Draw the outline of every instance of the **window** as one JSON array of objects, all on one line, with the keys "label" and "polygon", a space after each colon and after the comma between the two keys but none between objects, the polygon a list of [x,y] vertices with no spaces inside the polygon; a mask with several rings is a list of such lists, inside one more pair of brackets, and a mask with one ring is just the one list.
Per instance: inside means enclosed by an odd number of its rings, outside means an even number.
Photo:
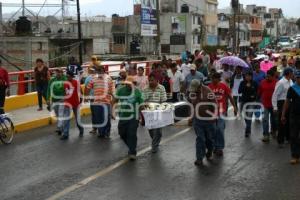
[{"label": "window", "polygon": [[198,34],[197,39],[198,44],[201,44],[201,35],[200,37]]},{"label": "window", "polygon": [[185,39],[185,35],[171,35],[170,38],[170,44],[173,45],[185,45],[186,43]]},{"label": "window", "polygon": [[114,44],[125,44],[125,36],[123,35],[114,35],[113,39],[114,37]]},{"label": "window", "polygon": [[216,32],[216,27],[217,26],[213,25],[211,27],[211,33],[215,34],[214,33]]},{"label": "window", "polygon": [[42,50],[43,48],[43,43],[42,42],[38,42],[38,50]]},{"label": "window", "polygon": [[209,3],[208,2],[207,7],[208,12],[215,13],[217,10],[217,6],[214,4]]},{"label": "window", "polygon": [[198,16],[198,25],[201,25],[202,24],[202,20],[200,16]]}]

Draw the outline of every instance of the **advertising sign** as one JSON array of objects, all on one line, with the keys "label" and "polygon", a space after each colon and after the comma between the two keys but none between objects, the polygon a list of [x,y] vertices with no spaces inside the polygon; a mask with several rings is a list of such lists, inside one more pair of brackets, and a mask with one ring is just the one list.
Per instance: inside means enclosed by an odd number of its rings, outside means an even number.
[{"label": "advertising sign", "polygon": [[184,15],[180,15],[182,16],[172,16],[172,33],[175,34],[185,34],[186,32],[186,16]]},{"label": "advertising sign", "polygon": [[157,36],[157,11],[156,0],[141,0],[141,35],[144,36]]}]

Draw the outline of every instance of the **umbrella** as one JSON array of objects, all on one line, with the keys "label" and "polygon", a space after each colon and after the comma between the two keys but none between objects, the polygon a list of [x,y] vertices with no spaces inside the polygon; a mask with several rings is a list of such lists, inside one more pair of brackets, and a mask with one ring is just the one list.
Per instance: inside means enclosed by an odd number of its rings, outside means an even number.
[{"label": "umbrella", "polygon": [[273,62],[272,62],[268,60],[264,60],[266,61],[262,61],[260,64],[260,67],[262,71],[266,72],[270,70],[274,65]]},{"label": "umbrella", "polygon": [[224,64],[225,64],[236,67],[239,66],[245,68],[249,68],[249,65],[243,60],[237,57],[233,56],[226,56],[228,57],[221,58],[219,62],[223,65]]},{"label": "umbrella", "polygon": [[272,54],[273,59],[274,58],[278,58],[281,57],[281,54]]},{"label": "umbrella", "polygon": [[267,58],[268,58],[268,56],[263,54],[259,54],[261,55],[257,55],[253,60],[259,60],[263,59],[263,60]]}]

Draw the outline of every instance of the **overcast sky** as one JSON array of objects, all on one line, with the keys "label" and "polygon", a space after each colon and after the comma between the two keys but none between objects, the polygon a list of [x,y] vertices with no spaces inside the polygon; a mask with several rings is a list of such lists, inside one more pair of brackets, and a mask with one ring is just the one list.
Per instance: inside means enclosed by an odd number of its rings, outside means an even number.
[{"label": "overcast sky", "polygon": [[[109,16],[112,14],[117,13],[121,15],[127,15],[132,14],[133,10],[133,3],[137,0],[80,0],[81,3],[82,15],[104,15]],[[240,0],[241,3],[245,5],[250,3],[253,4],[261,5],[269,7],[282,8],[284,12],[285,16],[292,17],[300,17],[300,0],[250,0],[252,1],[246,0]],[[230,0],[219,0],[219,8],[229,7],[230,3]],[[54,13],[53,9],[45,8],[41,11],[45,15],[50,15]],[[0,0],[4,3],[21,3],[23,0]],[[42,4],[45,0],[25,0],[25,2],[32,3],[38,3]],[[3,7],[3,13],[11,12],[17,9]],[[48,4],[49,3],[60,3],[62,0],[46,0]],[[75,13],[76,9],[74,7],[69,9],[71,13]]]}]

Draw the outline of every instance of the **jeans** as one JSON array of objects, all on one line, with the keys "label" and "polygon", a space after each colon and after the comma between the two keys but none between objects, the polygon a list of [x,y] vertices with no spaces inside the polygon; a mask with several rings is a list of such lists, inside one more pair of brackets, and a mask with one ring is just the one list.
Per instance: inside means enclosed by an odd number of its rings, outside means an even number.
[{"label": "jeans", "polygon": [[81,134],[82,132],[83,134],[84,128],[79,124],[78,117],[79,112],[78,114],[79,109],[78,107],[74,108],[72,108],[69,106],[64,106],[63,113],[63,135],[65,136],[69,136],[70,123],[71,119],[71,110],[73,110],[74,117],[76,122],[76,124]]},{"label": "jeans", "polygon": [[256,109],[256,106],[252,105],[247,105],[246,107],[245,103],[242,103],[241,109],[243,112],[244,117],[246,126],[245,133],[246,134],[251,134],[252,118],[254,113],[253,110]]},{"label": "jeans", "polygon": [[0,89],[0,114],[4,114],[5,113],[4,108],[6,95],[6,91],[7,87],[3,86],[1,86]]},{"label": "jeans", "polygon": [[291,150],[291,154],[293,158],[300,158],[300,116],[295,116],[291,115],[290,118],[290,136]]},{"label": "jeans", "polygon": [[260,110],[258,111],[257,111],[253,114],[255,114],[255,118],[258,119],[261,117],[262,113],[262,107],[258,105],[254,106],[255,111],[256,110]]},{"label": "jeans", "polygon": [[217,120],[216,127],[216,131],[214,133],[213,137],[214,145],[214,149],[217,150],[223,150],[225,147],[225,141],[224,134],[226,125],[225,124],[225,120],[221,118],[218,118]]},{"label": "jeans", "polygon": [[136,155],[137,139],[137,130],[139,122],[138,120],[134,119],[130,120],[120,120],[118,126],[118,131],[121,138],[127,146],[129,150],[128,153],[130,155]]},{"label": "jeans", "polygon": [[43,97],[46,101],[47,97],[47,93],[48,83],[44,83],[42,84],[36,85],[36,88],[38,96],[38,102],[39,108],[42,108],[43,107],[43,103],[42,99]]},{"label": "jeans", "polygon": [[263,135],[267,137],[271,134],[269,133],[270,127],[270,120],[271,122],[271,129],[272,131],[276,131],[276,120],[274,115],[273,108],[264,108],[263,125]]},{"label": "jeans", "polygon": [[203,160],[206,154],[206,148],[208,152],[212,152],[213,150],[213,141],[212,137],[214,134],[216,130],[216,124],[213,122],[200,120],[198,119],[194,119],[193,122],[193,127],[195,131],[197,137],[196,140],[196,159],[199,160]]},{"label": "jeans", "polygon": [[[286,101],[282,100],[284,101],[278,101],[277,105],[278,107],[278,114],[277,118],[278,126],[278,136],[277,138],[278,144],[283,144],[285,140],[288,141],[289,141],[290,126],[289,121],[289,117],[287,113],[286,117],[287,121],[284,125],[281,121],[282,114],[283,110],[284,102]],[[289,113],[289,111],[286,112]]]},{"label": "jeans", "polygon": [[157,149],[159,146],[161,140],[162,134],[162,129],[160,128],[156,129],[153,129],[149,130],[150,137],[152,138],[152,149]]},{"label": "jeans", "polygon": [[54,102],[52,106],[52,108],[54,111],[55,115],[57,119],[57,128],[58,130],[62,130],[63,125],[63,121],[62,119],[64,111],[64,105],[63,107],[62,102]]},{"label": "jeans", "polygon": [[95,104],[94,103],[93,108],[95,115],[95,119],[94,117],[95,123],[95,127],[97,127],[99,136],[110,136],[111,126],[111,105],[109,104]]}]

